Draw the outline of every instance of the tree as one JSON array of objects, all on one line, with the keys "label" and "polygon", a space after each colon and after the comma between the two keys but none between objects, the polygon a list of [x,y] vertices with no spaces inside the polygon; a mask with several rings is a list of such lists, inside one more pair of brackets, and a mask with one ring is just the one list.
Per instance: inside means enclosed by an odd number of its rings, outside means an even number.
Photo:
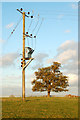
[{"label": "tree", "polygon": [[56,92],[68,91],[69,90],[65,88],[68,86],[69,86],[68,81],[68,77],[62,74],[62,71],[61,73],[59,69],[61,66],[61,64],[57,62],[53,62],[53,65],[52,65],[48,67],[43,68],[39,68],[37,72],[35,72],[35,74],[36,78],[32,81],[33,88],[31,89],[34,91],[42,91],[40,92],[44,91],[48,91],[48,97],[50,97],[50,93],[51,91]]}]

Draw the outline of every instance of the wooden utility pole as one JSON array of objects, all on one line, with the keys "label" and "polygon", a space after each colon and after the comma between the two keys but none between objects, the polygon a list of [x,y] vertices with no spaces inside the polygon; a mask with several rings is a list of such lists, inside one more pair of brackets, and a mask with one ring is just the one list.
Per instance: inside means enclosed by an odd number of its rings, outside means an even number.
[{"label": "wooden utility pole", "polygon": [[[22,63],[21,67],[22,65],[22,99],[24,102],[25,98],[25,69],[30,63],[33,59],[34,58],[29,58],[29,57],[28,55],[27,59],[25,57],[25,37],[27,37],[31,38],[33,37],[27,34],[25,34],[25,17],[29,17],[33,18],[33,16],[29,16],[24,13],[26,12],[22,12],[23,9],[21,7],[20,11],[18,8],[17,11],[19,11],[23,16],[23,52],[22,56],[23,56],[22,60],[21,64]],[[25,64],[25,60],[27,60],[29,61],[26,63]],[[32,51],[31,55],[33,53]],[[29,15],[29,12],[28,13]]]},{"label": "wooden utility pole", "polygon": [[[23,68],[25,65],[25,12],[23,12]],[[22,69],[22,99],[24,102],[25,96],[25,69]]]}]

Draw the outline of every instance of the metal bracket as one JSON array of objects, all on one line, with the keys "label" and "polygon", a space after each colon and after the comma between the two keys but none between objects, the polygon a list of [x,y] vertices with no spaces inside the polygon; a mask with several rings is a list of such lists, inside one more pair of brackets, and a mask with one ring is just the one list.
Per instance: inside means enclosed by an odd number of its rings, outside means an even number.
[{"label": "metal bracket", "polygon": [[27,67],[34,58],[30,58],[29,60],[23,68],[23,70]]}]

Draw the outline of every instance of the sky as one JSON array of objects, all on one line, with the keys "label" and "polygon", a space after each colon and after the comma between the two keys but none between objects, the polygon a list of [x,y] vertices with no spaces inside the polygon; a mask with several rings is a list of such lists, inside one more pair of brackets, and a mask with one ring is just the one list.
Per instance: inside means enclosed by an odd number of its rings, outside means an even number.
[{"label": "sky", "polygon": [[[24,8],[23,9],[23,10],[27,15],[27,11],[31,13],[29,14],[34,16],[33,19],[26,17],[25,20],[25,32],[29,31],[27,32],[30,34],[36,35],[36,39],[32,38],[25,39],[25,47],[29,46],[35,50],[32,56],[34,59],[25,70],[25,78],[26,76],[25,82],[26,96],[41,95],[47,95],[47,92],[41,92],[43,93],[37,92],[32,92],[32,86],[31,82],[35,77],[34,72],[38,70],[37,69],[41,67],[45,67],[50,65],[55,61],[56,61],[60,62],[62,66],[61,69],[64,75],[67,75],[69,79],[69,91],[67,92],[57,93],[51,92],[51,95],[62,96],[69,94],[79,95],[78,94],[78,5],[77,1],[73,1],[71,2],[2,2],[0,5],[1,5],[2,15],[2,34],[0,34],[0,45],[1,49],[0,58],[0,68],[1,74],[2,84],[0,84],[0,89],[2,86],[2,95],[0,92],[0,96],[9,96],[12,95],[18,96],[22,96],[22,70],[20,66],[21,66],[22,50],[22,36],[23,28],[22,15],[16,9]],[[15,28],[15,30],[12,35],[11,33]]]}]

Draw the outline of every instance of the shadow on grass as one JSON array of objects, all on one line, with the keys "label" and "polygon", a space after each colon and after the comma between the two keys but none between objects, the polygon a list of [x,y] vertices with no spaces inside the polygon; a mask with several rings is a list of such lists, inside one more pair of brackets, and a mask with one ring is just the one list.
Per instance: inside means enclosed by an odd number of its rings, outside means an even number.
[{"label": "shadow on grass", "polygon": [[40,101],[40,99],[36,99],[32,100],[25,100],[25,102],[32,101]]},{"label": "shadow on grass", "polygon": [[25,100],[25,102],[32,101],[30,100]]}]

